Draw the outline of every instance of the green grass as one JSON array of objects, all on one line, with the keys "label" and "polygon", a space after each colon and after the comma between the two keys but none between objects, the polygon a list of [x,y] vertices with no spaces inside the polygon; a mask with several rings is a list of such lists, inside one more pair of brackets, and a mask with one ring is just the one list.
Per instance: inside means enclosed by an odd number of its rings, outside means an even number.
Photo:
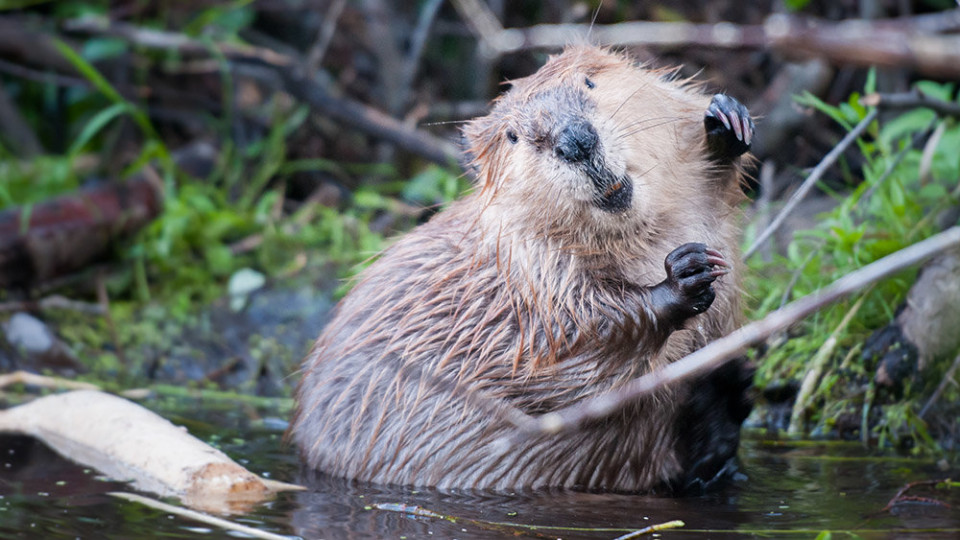
[{"label": "green grass", "polygon": [[[811,293],[846,274],[935,233],[937,214],[958,203],[956,186],[960,173],[960,126],[954,118],[937,118],[931,110],[914,108],[882,122],[874,122],[857,144],[866,164],[860,172],[847,169],[849,186],[836,195],[836,209],[819,217],[816,228],[797,232],[783,256],[777,256],[768,264],[754,256],[745,290],[754,292],[750,298],[750,318],[759,318],[780,306],[782,299],[791,300]],[[915,278],[915,269],[893,277],[868,290],[863,306],[840,336],[840,342],[813,396],[816,410],[812,413],[810,427],[814,432],[829,433],[838,417],[844,414],[860,414],[872,405],[873,390],[868,383],[876,366],[862,360],[857,349],[873,331],[889,323]],[[791,331],[789,338],[760,357],[757,384],[762,387],[779,382],[802,379],[808,362],[858,298],[854,297],[814,314]],[[924,423],[916,414],[929,391],[929,382],[939,379],[952,357],[931,367],[918,384],[911,385],[901,402],[884,406],[881,421],[872,423],[873,434],[883,442],[897,442],[907,436],[920,443],[916,448],[933,448]],[[831,106],[808,94],[797,101],[827,115],[849,130],[868,114],[856,93],[839,106]],[[954,85],[922,82],[916,86],[927,95],[948,100],[953,99]],[[910,141],[918,134],[939,128],[943,133],[936,147],[913,148]],[[869,78],[865,94],[874,91],[873,77]]]}]

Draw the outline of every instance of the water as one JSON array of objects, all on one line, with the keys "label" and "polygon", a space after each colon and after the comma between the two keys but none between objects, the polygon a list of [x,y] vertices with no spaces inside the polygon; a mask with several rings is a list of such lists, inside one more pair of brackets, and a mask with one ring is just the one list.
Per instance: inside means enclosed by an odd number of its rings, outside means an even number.
[{"label": "water", "polygon": [[[926,498],[898,503],[889,511],[882,510],[907,482],[960,476],[958,469],[940,466],[934,461],[875,455],[856,444],[767,441],[748,436],[741,451],[742,477],[718,492],[698,497],[679,498],[568,492],[539,492],[507,495],[478,492],[450,493],[357,484],[301,472],[293,449],[282,444],[280,432],[267,413],[221,404],[217,407],[202,406],[202,420],[190,420],[190,431],[222,448],[253,471],[280,480],[307,483],[311,491],[282,494],[248,514],[228,518],[264,531],[307,538],[350,539],[408,538],[454,538],[463,539],[527,537],[611,539],[638,528],[679,519],[685,527],[661,532],[660,538],[814,538],[822,531],[832,531],[835,538],[960,538],[960,491],[918,486],[906,494]],[[38,442],[25,437],[2,436],[0,444],[0,538],[237,538],[235,534],[109,496],[109,492],[125,489],[123,485],[98,479],[95,473],[64,460]],[[184,421],[174,413],[163,413],[175,421]],[[935,498],[952,506],[940,505],[928,499]]]}]

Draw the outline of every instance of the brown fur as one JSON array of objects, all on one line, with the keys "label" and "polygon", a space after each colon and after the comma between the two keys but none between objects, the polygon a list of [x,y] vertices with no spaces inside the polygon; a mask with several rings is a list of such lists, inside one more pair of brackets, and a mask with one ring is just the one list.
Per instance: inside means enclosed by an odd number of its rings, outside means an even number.
[{"label": "brown fur", "polygon": [[[308,465],[331,474],[382,483],[467,488],[569,487],[640,492],[674,480],[683,472],[676,423],[685,389],[667,389],[606,420],[571,434],[536,438],[511,449],[493,444],[510,426],[495,409],[511,407],[537,415],[591,397],[686,354],[735,328],[740,310],[736,271],[715,283],[716,299],[708,310],[676,329],[650,298],[650,287],[665,279],[664,257],[684,242],[702,242],[737,261],[736,204],[740,197],[738,166],[719,166],[706,159],[703,116],[710,98],[685,81],[672,80],[671,72],[643,70],[620,54],[585,46],[569,48],[533,75],[515,82],[488,116],[474,120],[465,129],[478,179],[478,189],[399,240],[363,273],[306,359],[291,431]],[[586,116],[597,129],[607,166],[633,178],[633,204],[623,213],[606,212],[593,205],[589,186],[549,153],[537,151],[563,117],[570,114]],[[507,131],[518,136],[524,144],[511,144]]]}]

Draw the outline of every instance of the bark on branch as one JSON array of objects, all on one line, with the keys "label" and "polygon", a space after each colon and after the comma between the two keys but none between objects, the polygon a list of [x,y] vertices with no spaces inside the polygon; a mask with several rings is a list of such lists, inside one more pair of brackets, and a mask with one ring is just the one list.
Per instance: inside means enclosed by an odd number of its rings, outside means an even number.
[{"label": "bark on branch", "polygon": [[741,354],[749,347],[755,345],[827,305],[857,290],[925,260],[944,250],[960,245],[960,226],[956,226],[874,262],[839,279],[827,287],[793,302],[757,321],[746,325],[726,336],[665,367],[633,380],[616,390],[571,406],[517,423],[518,432],[506,444],[539,434],[551,434],[574,429],[585,421],[610,416],[638,398],[660,387],[681,382],[706,373]]},{"label": "bark on branch", "polygon": [[490,54],[496,56],[526,49],[556,49],[585,39],[599,45],[671,47],[769,48],[789,57],[810,58],[823,58],[839,63],[886,66],[908,67],[929,76],[960,77],[960,36],[939,34],[960,29],[960,9],[930,15],[873,21],[857,19],[837,22],[778,14],[772,15],[761,25],[739,25],[725,22],[713,24],[636,21],[605,25],[567,24],[545,24],[522,28],[503,28],[487,7],[478,0],[455,0],[455,4],[462,17]]},{"label": "bark on branch", "polygon": [[461,156],[454,145],[428,133],[405,125],[391,116],[349,97],[336,95],[315,77],[309,75],[312,71],[294,59],[266,48],[218,43],[214,44],[199,41],[179,33],[141,28],[127,23],[109,21],[102,18],[83,18],[65,22],[65,29],[83,34],[115,36],[147,49],[174,50],[183,54],[209,56],[214,49],[233,62],[251,62],[275,69],[284,91],[324,115],[342,124],[374,137],[387,141],[406,151],[445,166],[456,165]]}]

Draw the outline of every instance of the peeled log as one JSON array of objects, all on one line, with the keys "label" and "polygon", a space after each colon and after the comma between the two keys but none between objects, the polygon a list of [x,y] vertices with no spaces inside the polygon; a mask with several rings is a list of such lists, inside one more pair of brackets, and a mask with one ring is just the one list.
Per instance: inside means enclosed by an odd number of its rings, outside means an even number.
[{"label": "peeled log", "polygon": [[219,451],[192,436],[184,429],[133,402],[98,391],[83,390],[43,397],[29,403],[0,412],[0,432],[7,431],[29,435],[41,440],[66,458],[95,469],[114,480],[131,481],[134,488],[164,496],[177,496],[185,505],[208,511],[225,512],[242,511],[283,489],[301,489],[296,486],[264,479],[250,472]]}]

